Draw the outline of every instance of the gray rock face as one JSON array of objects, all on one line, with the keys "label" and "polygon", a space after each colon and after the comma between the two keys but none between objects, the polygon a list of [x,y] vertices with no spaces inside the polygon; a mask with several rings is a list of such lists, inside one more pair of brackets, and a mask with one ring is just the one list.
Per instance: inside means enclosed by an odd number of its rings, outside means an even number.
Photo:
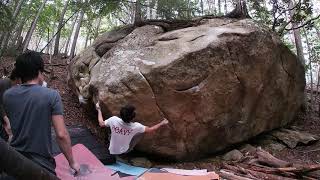
[{"label": "gray rock face", "polygon": [[137,150],[173,159],[188,160],[198,158],[222,150],[231,145],[248,139],[261,133],[284,125],[293,120],[295,113],[302,103],[305,80],[303,67],[294,54],[273,34],[269,30],[259,26],[250,20],[218,19],[203,20],[202,25],[166,32],[160,26],[148,25],[136,28],[128,27],[105,34],[97,39],[95,43],[75,57],[69,66],[69,83],[76,93],[91,101],[99,99],[105,116],[113,114],[117,116],[121,106],[129,103],[135,105],[137,109],[137,121],[149,126],[159,122],[163,117],[168,118],[170,125],[151,135],[147,135],[138,145]]}]

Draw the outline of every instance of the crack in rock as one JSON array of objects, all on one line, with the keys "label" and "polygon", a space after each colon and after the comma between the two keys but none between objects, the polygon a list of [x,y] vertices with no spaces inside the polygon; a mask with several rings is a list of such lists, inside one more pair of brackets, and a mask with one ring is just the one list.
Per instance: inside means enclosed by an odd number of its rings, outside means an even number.
[{"label": "crack in rock", "polygon": [[149,81],[141,71],[139,69],[139,73],[143,78],[144,79],[151,90],[153,95],[154,101],[155,99],[155,103],[157,107],[157,108],[160,113],[161,116],[169,120],[167,117],[167,116],[162,110],[159,105],[157,101],[157,99],[155,95],[154,91]]}]

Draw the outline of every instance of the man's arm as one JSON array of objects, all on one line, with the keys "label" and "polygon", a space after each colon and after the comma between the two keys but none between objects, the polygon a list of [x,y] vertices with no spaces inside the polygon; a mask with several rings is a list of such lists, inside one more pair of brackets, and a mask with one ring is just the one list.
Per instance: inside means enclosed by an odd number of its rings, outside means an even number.
[{"label": "man's arm", "polygon": [[98,118],[99,126],[102,127],[106,127],[102,114],[101,109],[98,101],[96,104],[96,109],[98,112]]},{"label": "man's arm", "polygon": [[11,141],[13,136],[11,128],[10,122],[7,116],[6,115],[3,117],[4,123],[4,128],[9,137],[8,142],[9,144]]},{"label": "man's arm", "polygon": [[65,126],[64,119],[62,115],[53,115],[52,118],[53,126],[55,130],[56,134],[56,139],[59,146],[62,152],[65,156],[69,163],[70,167],[76,171],[77,172],[79,172],[80,168],[80,167],[74,160],[71,147],[71,142],[69,134]]},{"label": "man's arm", "polygon": [[154,132],[164,125],[168,124],[169,123],[167,119],[164,118],[161,122],[151,127],[146,126],[145,129],[145,133],[150,133]]}]

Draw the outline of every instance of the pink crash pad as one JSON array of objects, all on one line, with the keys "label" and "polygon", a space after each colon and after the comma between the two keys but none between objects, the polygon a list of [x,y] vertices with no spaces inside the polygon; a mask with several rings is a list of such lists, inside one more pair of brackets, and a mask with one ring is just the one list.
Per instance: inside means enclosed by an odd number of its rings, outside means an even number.
[{"label": "pink crash pad", "polygon": [[93,180],[103,180],[107,179],[114,180],[133,180],[135,176],[124,177],[120,178],[119,175],[110,169],[106,168],[95,156],[92,152],[89,151],[86,147],[81,144],[78,144],[72,147],[73,155],[75,159],[80,165],[80,174],[76,176],[73,176],[70,168],[68,162],[65,157],[62,153],[56,156],[55,158],[56,164],[56,168],[55,170],[58,177],[59,178],[63,180],[72,180],[79,179],[86,180],[84,179]]}]

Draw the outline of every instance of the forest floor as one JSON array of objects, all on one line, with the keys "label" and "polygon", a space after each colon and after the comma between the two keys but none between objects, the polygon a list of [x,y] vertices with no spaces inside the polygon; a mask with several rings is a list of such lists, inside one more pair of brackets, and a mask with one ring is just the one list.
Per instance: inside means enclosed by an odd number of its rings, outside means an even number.
[{"label": "forest floor", "polygon": [[[77,96],[73,94],[67,83],[67,73],[66,58],[60,57],[56,57],[51,61],[57,66],[53,66],[54,78],[47,80],[49,88],[57,89],[61,95],[64,107],[66,125],[83,125],[91,130],[95,129],[93,127],[98,125],[95,120],[95,112],[86,109],[79,104]],[[285,148],[278,152],[270,152],[277,158],[290,162],[300,164],[320,164],[320,143],[319,141],[310,145],[300,145],[293,149]],[[306,113],[300,112],[293,125],[298,127],[300,129],[319,136],[320,134],[320,123],[319,110],[318,106],[320,102],[314,103],[313,112],[311,109],[310,100],[308,100]],[[193,168],[213,170],[219,168],[219,162],[215,161],[215,157],[200,160],[196,162],[173,163],[153,162],[152,163],[157,166],[170,166],[178,168],[195,169]],[[4,75],[2,69],[6,67],[9,72],[13,66],[14,58],[9,57],[5,57],[1,59],[0,68],[0,76]],[[43,56],[47,64],[49,56]],[[309,93],[306,93],[307,97],[311,97]],[[45,69],[48,69],[47,65]],[[94,135],[97,132],[93,132]]]}]

